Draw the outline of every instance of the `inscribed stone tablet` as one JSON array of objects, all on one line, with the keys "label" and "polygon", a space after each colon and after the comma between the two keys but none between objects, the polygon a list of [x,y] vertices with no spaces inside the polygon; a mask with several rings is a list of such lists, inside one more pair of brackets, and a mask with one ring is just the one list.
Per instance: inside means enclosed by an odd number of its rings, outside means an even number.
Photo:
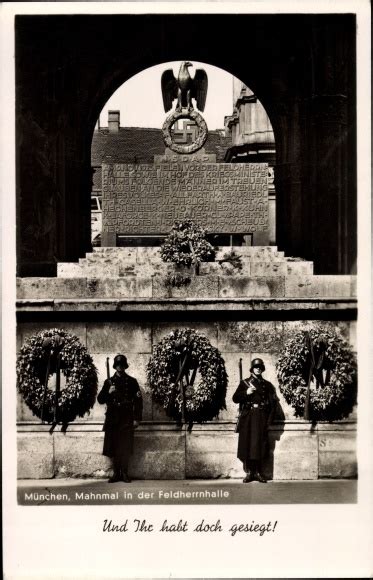
[{"label": "inscribed stone tablet", "polygon": [[114,232],[118,234],[167,234],[175,221],[190,218],[213,233],[249,233],[268,229],[268,165],[264,163],[252,164],[225,164],[197,162],[191,162],[184,164],[163,161],[157,164],[104,164],[102,168],[103,202],[103,232]]}]

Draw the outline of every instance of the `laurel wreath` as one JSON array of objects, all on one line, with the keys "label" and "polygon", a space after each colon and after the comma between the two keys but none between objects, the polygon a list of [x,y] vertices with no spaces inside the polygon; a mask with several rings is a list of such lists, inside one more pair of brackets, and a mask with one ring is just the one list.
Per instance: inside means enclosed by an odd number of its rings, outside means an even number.
[{"label": "laurel wreath", "polygon": [[60,362],[61,373],[66,377],[66,386],[61,389],[58,400],[57,415],[58,421],[66,425],[77,417],[83,417],[94,405],[97,392],[97,371],[93,363],[92,358],[76,336],[68,333],[62,329],[55,328],[50,330],[41,331],[29,338],[21,348],[17,361],[17,387],[27,405],[36,416],[50,423],[54,421],[55,393],[49,387],[45,390],[49,358],[49,366],[48,379],[56,370],[57,352],[60,352]]},{"label": "laurel wreath", "polygon": [[[175,152],[183,154],[189,154],[197,151],[202,148],[207,138],[208,132],[207,124],[201,114],[196,110],[186,111],[185,109],[181,111],[173,111],[165,120],[162,127],[162,133],[165,145]],[[173,141],[172,132],[172,126],[180,119],[189,119],[195,122],[195,123],[198,128],[198,133],[195,141],[189,144],[178,144]]]},{"label": "laurel wreath", "polygon": [[311,421],[333,421],[345,418],[350,414],[356,401],[357,387],[357,365],[356,358],[347,342],[340,337],[335,330],[323,328],[321,324],[316,326],[308,331],[304,330],[297,332],[291,339],[286,342],[276,365],[279,388],[285,399],[295,409],[295,415],[299,417],[303,416],[305,405],[311,353],[307,333],[309,332],[315,354],[325,350],[323,357],[323,384],[319,384],[315,377],[312,377],[310,395],[310,407]]},{"label": "laurel wreath", "polygon": [[193,222],[192,220],[188,219],[181,221],[176,221],[173,226],[169,234],[165,239],[161,249],[161,258],[166,262],[172,262],[178,265],[190,266],[194,264],[196,265],[204,261],[209,261],[214,259],[215,253],[213,246],[206,240],[206,230]]},{"label": "laurel wreath", "polygon": [[228,379],[223,358],[217,348],[212,346],[205,336],[192,329],[179,329],[170,333],[155,346],[153,354],[147,366],[147,377],[153,400],[164,408],[168,416],[176,421],[180,421],[182,413],[183,398],[179,388],[174,398],[174,389],[179,367],[180,358],[183,354],[183,347],[186,343],[191,344],[190,361],[192,366],[198,366],[199,380],[191,386],[186,386],[185,393],[185,399],[186,421],[201,423],[215,419],[221,410],[226,409],[225,401]]}]

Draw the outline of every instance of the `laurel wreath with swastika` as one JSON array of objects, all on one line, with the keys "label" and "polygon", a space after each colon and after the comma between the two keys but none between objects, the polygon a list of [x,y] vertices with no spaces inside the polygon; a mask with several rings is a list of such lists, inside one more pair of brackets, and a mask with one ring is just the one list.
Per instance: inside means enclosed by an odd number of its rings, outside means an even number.
[{"label": "laurel wreath with swastika", "polygon": [[[210,421],[218,416],[220,411],[226,408],[225,399],[228,379],[224,361],[218,349],[210,344],[208,338],[193,329],[178,329],[170,333],[155,346],[153,354],[147,366],[147,372],[148,384],[152,393],[153,400],[164,408],[168,416],[176,421],[180,421],[183,414],[183,405],[185,405],[185,421],[189,423]],[[177,385],[177,377],[180,377],[180,381]],[[181,367],[183,372],[179,373]]]},{"label": "laurel wreath with swastika", "polygon": [[304,413],[308,388],[309,392],[310,421],[333,421],[343,419],[350,414],[356,401],[357,383],[357,365],[355,355],[348,344],[336,331],[326,327],[319,323],[309,329],[296,332],[292,338],[286,342],[280,354],[276,367],[280,391],[284,396],[285,400],[294,408],[296,416],[301,417]]},{"label": "laurel wreath with swastika", "polygon": [[[55,329],[41,331],[27,339],[20,351],[17,361],[17,387],[26,404],[36,416],[49,423],[55,422],[60,423],[66,428],[68,423],[74,421],[78,416],[83,417],[94,405],[97,392],[97,371],[92,359],[87,350],[81,343],[77,336],[67,333],[64,329],[53,328]],[[65,379],[66,385],[59,391],[53,391],[48,385],[49,378],[56,372],[61,372]]]},{"label": "laurel wreath with swastika", "polygon": [[[195,152],[202,148],[207,138],[208,130],[207,125],[205,121],[198,111],[193,110],[189,111],[185,108],[180,111],[175,111],[167,117],[162,127],[163,138],[166,146],[177,153],[187,154]],[[173,141],[171,130],[174,123],[180,119],[190,119],[196,123],[198,130],[196,139],[191,144],[178,144]]]}]

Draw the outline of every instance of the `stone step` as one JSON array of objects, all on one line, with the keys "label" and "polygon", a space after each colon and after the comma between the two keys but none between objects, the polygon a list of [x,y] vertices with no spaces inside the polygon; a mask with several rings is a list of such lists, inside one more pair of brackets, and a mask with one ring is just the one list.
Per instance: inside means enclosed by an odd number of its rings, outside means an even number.
[{"label": "stone step", "polygon": [[290,275],[297,276],[309,276],[313,274],[313,262],[302,261],[298,262],[258,261],[251,261],[241,260],[241,270],[228,262],[213,262],[200,264],[200,275],[208,275],[212,274],[218,275],[224,273],[228,275],[244,276],[286,276]]},{"label": "stone step", "polygon": [[[98,246],[93,248],[93,253],[110,253],[118,251],[127,251],[131,253],[142,253],[147,254],[158,253],[160,249],[160,246],[116,246]],[[256,250],[260,251],[277,252],[279,247],[270,245],[271,246],[214,246],[217,248],[225,250],[229,250],[249,252],[256,251]]]},{"label": "stone step", "polygon": [[116,263],[112,264],[102,263],[93,263],[85,262],[83,258],[79,263],[59,263],[57,266],[57,278],[76,278],[85,277],[96,278],[136,276],[142,277],[165,276],[170,272],[175,272],[174,265],[165,263],[140,265],[138,264],[126,264]]},{"label": "stone step", "polygon": [[115,278],[119,277],[119,266],[114,264],[93,264],[89,263],[86,259],[79,260],[79,264],[81,268],[81,273],[82,277],[98,278],[105,277],[111,278]]},{"label": "stone step", "polygon": [[174,269],[174,265],[160,261],[148,262],[142,263],[122,261],[121,259],[113,258],[113,260],[101,260],[81,259],[80,264],[83,269],[88,272],[91,270],[97,272],[97,277],[102,276],[124,276],[128,275],[151,276],[157,274],[162,275],[166,275],[168,271]]},{"label": "stone step", "polygon": [[17,278],[17,299],[100,299],[104,298],[121,299],[144,298],[148,299],[177,298],[207,299],[222,298],[272,298],[317,299],[330,298],[335,299],[356,298],[356,276],[339,276],[335,275],[327,276],[311,276],[300,278],[296,276],[216,276],[206,275],[204,276],[192,276],[189,284],[177,288],[169,285],[164,277],[143,277],[137,276],[92,278],[88,277],[54,278]]},{"label": "stone step", "polygon": [[[144,277],[163,276],[180,271],[171,263],[149,263],[141,264],[133,263],[125,264],[120,261],[108,262],[92,261],[81,259],[79,263],[64,263],[58,264],[58,269],[57,273],[58,277],[85,277],[96,278],[136,276]],[[211,275],[254,276],[266,277],[271,276],[312,276],[313,272],[313,263],[304,261],[298,262],[250,261],[242,261],[240,269],[227,262],[213,262],[201,263],[199,271],[201,276]],[[191,271],[193,274],[193,267]]]},{"label": "stone step", "polygon": [[300,260],[298,261],[291,260],[293,261],[287,261],[286,264],[287,271],[287,275],[312,276],[314,269],[314,263],[311,261]]},{"label": "stone step", "polygon": [[244,255],[261,254],[275,254],[279,251],[277,246],[226,246],[222,247],[215,248],[221,251],[226,252],[230,252],[232,251],[238,254]]},{"label": "stone step", "polygon": [[[82,265],[102,266],[103,267],[112,265],[125,269],[131,269],[152,268],[155,270],[161,270],[164,268],[175,267],[172,262],[165,262],[160,259],[153,259],[138,261],[124,259],[119,256],[113,256],[112,258],[104,257],[97,258],[87,255],[87,258],[81,258],[79,263]],[[283,270],[291,272],[300,270],[297,266],[293,267],[294,264],[312,264],[311,262],[301,261],[286,262],[282,257],[277,257],[270,258],[263,256],[253,258],[241,257],[240,262],[242,267],[247,268],[250,272],[250,264],[263,264],[263,269],[267,268],[276,270],[276,266],[283,264]],[[224,264],[230,264],[230,261],[222,258],[213,262],[201,263],[210,265],[214,263],[217,267]],[[309,266],[302,268],[309,273],[313,273]]]},{"label": "stone step", "polygon": [[[100,254],[104,253],[108,253],[107,254],[118,252],[118,251],[123,252],[127,252],[130,254],[134,253],[135,255],[137,252],[138,248],[137,246],[130,247],[132,246],[126,247],[104,247],[98,246],[100,247],[94,247],[92,252]],[[157,248],[153,247],[155,248],[151,248],[154,252]],[[145,250],[147,248],[140,248],[141,250]]]},{"label": "stone step", "polygon": [[105,254],[87,253],[85,258],[90,262],[95,263],[104,263],[102,262],[111,263],[140,264],[155,263],[164,263],[160,255],[149,256],[145,255],[130,255],[132,256],[117,254]]},{"label": "stone step", "polygon": [[105,247],[103,248],[93,248],[93,256],[96,258],[103,257],[107,258],[120,257],[121,259],[125,259],[129,261],[139,261],[151,259],[155,259],[160,258],[160,247],[152,248],[124,247]]},{"label": "stone step", "polygon": [[75,262],[70,263],[66,262],[61,262],[57,264],[57,278],[74,278],[81,277],[82,268],[80,264]]},{"label": "stone step", "polygon": [[[85,258],[81,258],[78,263],[66,263],[58,264],[57,271],[58,277],[65,278],[71,277],[108,278],[125,277],[129,275],[144,277],[163,276],[175,271],[175,265],[169,262],[163,262],[158,247],[144,248],[133,247],[121,248],[103,247],[105,248],[94,248],[93,252],[87,253]],[[230,248],[219,249],[216,254],[216,261],[200,264],[200,275],[223,275],[260,277],[275,276],[313,276],[313,263],[299,258],[284,257],[284,252],[278,251],[276,246],[237,246]],[[231,253],[231,249],[240,258],[241,268],[237,268],[226,259]]]},{"label": "stone step", "polygon": [[263,258],[267,259],[278,258],[278,257],[283,258],[284,256],[284,252],[278,250],[276,246],[234,246],[230,247],[220,247],[216,249],[216,255],[219,260],[221,256],[233,253],[242,257],[243,258]]},{"label": "stone step", "polygon": [[[93,249],[92,255],[96,257],[111,257],[118,256],[122,259],[135,260],[140,262],[150,258],[155,259],[160,258],[160,247],[125,247],[99,247]],[[216,252],[219,260],[224,255],[233,251],[236,254],[241,256],[250,258],[257,257],[261,258],[266,257],[272,258],[273,257],[284,257],[284,252],[278,251],[277,246],[234,246],[230,247],[216,247]]]},{"label": "stone step", "polygon": [[149,273],[145,271],[135,271],[135,265],[121,266],[119,264],[105,263],[90,263],[84,259],[80,259],[79,263],[59,263],[57,266],[57,278],[79,278],[83,277],[96,278],[115,278],[130,275],[136,275],[145,276]]},{"label": "stone step", "polygon": [[[134,254],[130,256],[126,254],[116,253],[101,253],[88,253],[85,258],[81,258],[81,260],[86,260],[82,263],[97,264],[110,264],[122,266],[138,265],[149,266],[160,266],[165,264],[160,255],[148,256],[141,254],[137,256]],[[242,264],[254,262],[287,262],[286,258],[284,258],[283,252],[277,252],[275,253],[262,253],[247,255],[235,254],[240,257]],[[216,261],[226,261],[226,259],[231,254],[219,251],[216,255]],[[303,260],[292,260],[292,263],[300,262]]]}]

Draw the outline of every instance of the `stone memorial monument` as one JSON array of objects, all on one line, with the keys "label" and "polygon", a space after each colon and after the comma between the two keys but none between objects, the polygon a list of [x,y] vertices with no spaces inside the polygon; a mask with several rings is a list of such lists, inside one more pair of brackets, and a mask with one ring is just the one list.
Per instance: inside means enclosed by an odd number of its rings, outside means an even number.
[{"label": "stone memorial monument", "polygon": [[[162,129],[166,150],[164,156],[155,156],[154,164],[106,164],[102,165],[103,219],[102,246],[117,246],[119,235],[144,236],[149,235],[162,236],[168,233],[175,220],[191,218],[214,234],[239,234],[254,245],[268,245],[268,165],[264,163],[248,164],[216,163],[215,155],[206,155],[203,148],[208,133],[206,123],[202,116],[193,106],[193,98],[199,110],[204,111],[208,82],[206,72],[198,68],[193,79],[189,75],[190,62],[182,62],[177,80],[170,69],[163,72],[161,82],[165,112],[171,109],[173,100],[177,99],[176,109],[166,118]],[[173,138],[173,127],[179,119],[188,119],[196,125],[195,139],[185,144],[178,143]]]},{"label": "stone memorial monument", "polygon": [[[65,433],[49,427],[27,404],[36,400],[42,410],[44,393],[48,396],[49,419],[63,420],[56,404],[59,394],[67,412],[78,400],[75,381],[87,371],[91,395],[96,367],[99,387],[107,377],[105,363],[124,351],[144,397],[143,421],[135,433],[135,453],[129,475],[139,480],[164,480],[242,479],[242,464],[237,458],[237,407],[231,396],[258,356],[265,361],[266,376],[275,386],[281,409],[269,431],[270,451],[264,475],[277,480],[349,479],[357,476],[356,435],[356,410],[337,421],[311,423],[296,410],[306,376],[311,414],[326,403],[317,391],[322,389],[330,402],[325,358],[315,377],[312,356],[304,359],[296,389],[292,389],[294,356],[302,357],[306,348],[297,343],[312,345],[334,330],[356,352],[356,277],[346,273],[354,256],[354,165],[346,180],[342,161],[354,148],[354,114],[347,123],[329,111],[355,111],[353,84],[355,21],[345,14],[339,24],[330,19],[305,18],[294,28],[294,14],[286,25],[299,49],[299,65],[284,102],[282,88],[289,78],[288,43],[278,43],[278,17],[240,18],[229,27],[223,14],[213,31],[224,39],[224,59],[215,59],[229,71],[241,71],[271,106],[274,123],[283,125],[277,149],[276,181],[278,185],[277,228],[279,248],[268,243],[267,165],[251,162],[251,149],[232,147],[235,156],[222,154],[228,143],[207,130],[204,114],[208,80],[203,70],[189,76],[190,63],[183,62],[177,76],[166,70],[161,80],[166,115],[163,130],[165,148],[149,144],[156,131],[148,130],[149,147],[142,165],[138,163],[145,139],[111,121],[111,129],[96,132],[114,148],[117,143],[126,143],[125,159],[96,156],[97,180],[103,174],[103,247],[89,247],[88,210],[90,185],[88,112],[90,119],[114,80],[133,70],[133,35],[122,34],[128,22],[115,15],[110,27],[97,26],[96,51],[86,42],[87,53],[73,63],[71,55],[81,53],[82,20],[53,23],[18,22],[16,28],[17,100],[20,117],[17,127],[18,264],[21,274],[17,281],[17,365],[19,384],[17,412],[17,442],[18,478],[27,480],[53,478],[107,478],[111,469],[109,459],[102,455],[104,406],[94,403],[89,415],[78,414]],[[221,354],[228,376],[226,407],[215,420],[194,424],[192,432],[179,428],[149,391],[147,368],[152,357],[152,369],[161,370],[163,348],[193,331]],[[201,263],[198,275],[163,260],[156,239],[169,232],[174,220],[188,217],[217,234],[215,260]],[[180,47],[187,50],[191,38],[181,35],[172,15],[166,17],[162,35],[147,14],[132,30],[145,32],[157,61],[173,55],[164,42],[167,32],[180,36]],[[48,364],[52,335],[56,357],[61,355],[57,336],[66,336],[70,366],[55,365],[54,377],[40,372],[40,342]],[[208,61],[209,46],[203,35],[206,20],[193,15],[190,21],[197,44],[193,53]],[[270,34],[255,36],[257,66],[250,70],[247,60],[247,40],[259,25],[269,27]],[[343,363],[335,384],[343,404],[345,391],[339,388],[349,372],[343,356],[333,347],[334,356]],[[190,384],[195,370],[186,357],[190,343],[186,342],[174,362],[190,371]],[[317,78],[308,79],[309,37],[317,40],[313,54]],[[71,344],[81,357],[84,348],[93,361],[72,366]],[[72,73],[71,91],[63,90],[65,84],[56,82],[58,70]],[[40,93],[44,85],[55,89],[55,99],[46,99],[40,107]],[[332,217],[329,210],[338,196],[347,202]],[[150,65],[147,53],[137,57],[135,66]],[[36,212],[48,193],[49,211]],[[71,50],[60,51],[61,39],[67,38]],[[51,276],[50,265],[57,259],[57,276]],[[303,116],[290,103],[304,103]],[[64,114],[69,122],[56,134]],[[340,75],[329,75],[330,67],[337,66]],[[234,491],[240,487],[232,484],[230,501],[235,502]],[[197,370],[194,385],[200,384],[201,372]],[[52,146],[46,165],[40,162]],[[323,347],[314,357],[316,363],[324,353]],[[50,239],[51,253],[42,249]],[[349,57],[341,69],[341,54]],[[233,248],[222,247],[229,237]],[[331,156],[324,157],[333,141]],[[134,503],[121,497],[118,503]],[[344,130],[349,139],[339,139]],[[45,84],[31,81],[40,77]],[[325,95],[326,79],[330,91]]]}]

